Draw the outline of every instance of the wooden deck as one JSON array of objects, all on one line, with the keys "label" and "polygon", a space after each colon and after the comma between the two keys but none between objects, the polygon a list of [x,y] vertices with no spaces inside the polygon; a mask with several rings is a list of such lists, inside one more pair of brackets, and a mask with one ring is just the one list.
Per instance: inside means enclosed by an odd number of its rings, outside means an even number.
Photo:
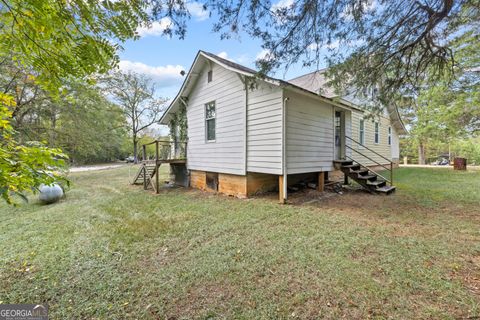
[{"label": "wooden deck", "polygon": [[[185,159],[158,159],[156,163],[159,164],[184,164],[188,161]],[[145,164],[155,164],[155,161],[156,160],[147,160],[140,163]]]},{"label": "wooden deck", "polygon": [[[155,145],[155,158],[151,160],[144,160],[140,162],[141,166],[132,183],[133,184],[138,184],[142,183],[145,190],[152,187],[155,192],[158,193],[160,184],[159,177],[159,167],[163,164],[171,165],[175,168],[184,168],[187,162],[186,158],[187,142],[177,142],[156,140],[154,141],[143,145],[143,159],[148,159],[146,147],[153,144]],[[184,180],[182,184],[186,184]],[[182,148],[178,146],[184,146]]]}]

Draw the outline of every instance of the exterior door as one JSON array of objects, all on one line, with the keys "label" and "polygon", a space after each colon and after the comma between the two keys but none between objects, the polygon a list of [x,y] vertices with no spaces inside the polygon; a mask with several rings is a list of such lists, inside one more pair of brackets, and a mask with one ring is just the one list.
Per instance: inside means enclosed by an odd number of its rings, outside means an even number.
[{"label": "exterior door", "polygon": [[345,159],[345,112],[343,111],[335,111],[335,116],[334,120],[335,132],[334,139],[335,139],[334,143],[335,147],[335,159],[338,160]]}]

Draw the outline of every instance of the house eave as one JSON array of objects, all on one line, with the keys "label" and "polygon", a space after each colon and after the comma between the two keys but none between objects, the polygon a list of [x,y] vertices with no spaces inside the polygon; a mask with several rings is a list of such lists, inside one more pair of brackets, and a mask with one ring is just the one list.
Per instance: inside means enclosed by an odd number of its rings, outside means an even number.
[{"label": "house eave", "polygon": [[[239,65],[235,68],[236,63],[225,62],[214,55],[200,50],[197,54],[193,62],[177,95],[167,109],[159,121],[160,124],[167,125],[171,119],[171,115],[177,111],[182,99],[187,100],[189,93],[190,86],[195,83],[198,73],[194,72],[201,57],[208,61],[212,61],[226,69],[246,77],[252,77],[270,84],[325,102],[344,109],[351,109],[363,112],[366,110],[340,97],[328,97],[318,93],[306,89],[286,81],[266,76],[261,76],[253,70]],[[399,134],[407,134],[408,132],[401,118],[397,106],[393,105],[387,108],[393,125]]]}]

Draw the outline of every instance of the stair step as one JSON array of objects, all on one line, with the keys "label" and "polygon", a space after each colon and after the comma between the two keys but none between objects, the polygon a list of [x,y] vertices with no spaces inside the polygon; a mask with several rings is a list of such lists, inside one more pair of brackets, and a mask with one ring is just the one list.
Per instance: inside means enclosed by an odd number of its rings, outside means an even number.
[{"label": "stair step", "polygon": [[353,164],[349,165],[342,165],[342,168],[354,169],[355,168],[360,168],[360,165],[358,164]]},{"label": "stair step", "polygon": [[378,188],[374,191],[384,193],[386,194],[389,194],[395,191],[396,189],[396,187],[394,186],[384,186],[379,188]]},{"label": "stair step", "polygon": [[351,160],[335,160],[332,162],[339,164],[346,165],[353,164],[353,161]]},{"label": "stair step", "polygon": [[374,186],[379,188],[384,186],[386,183],[386,181],[384,180],[377,180],[373,181],[367,181],[367,185],[369,185]]},{"label": "stair step", "polygon": [[375,175],[360,175],[356,177],[358,178],[356,179],[367,180],[376,180],[377,176]]},{"label": "stair step", "polygon": [[354,173],[358,175],[364,175],[370,171],[367,169],[360,169],[358,170],[353,171],[350,173]]}]

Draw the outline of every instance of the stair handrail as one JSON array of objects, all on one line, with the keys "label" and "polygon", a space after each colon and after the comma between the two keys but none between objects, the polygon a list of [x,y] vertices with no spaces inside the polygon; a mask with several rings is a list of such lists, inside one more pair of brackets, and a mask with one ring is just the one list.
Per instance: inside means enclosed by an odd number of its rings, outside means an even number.
[{"label": "stair handrail", "polygon": [[[354,151],[378,165],[382,167],[386,170],[390,172],[390,180],[370,169],[365,166],[364,167],[368,169],[381,177],[390,183],[391,186],[393,186],[393,163],[392,161],[373,150],[369,148],[363,144],[355,140],[350,137],[345,135],[345,139],[346,138],[355,143],[361,146],[377,155],[385,160],[389,162],[389,168],[375,160],[367,156],[361,152],[356,149],[353,148],[346,144],[345,145],[347,148]],[[351,158],[352,157],[345,156],[347,157],[363,166],[360,162]]]},{"label": "stair handrail", "polygon": [[[363,144],[355,140],[348,136],[346,136],[344,137],[352,141],[368,150],[379,156],[385,160],[389,162],[391,162],[392,161],[382,155],[378,153],[372,149],[369,148]],[[375,162],[378,164],[380,163]],[[348,144],[347,147],[349,147]],[[361,154],[360,151],[359,153]],[[374,161],[373,159],[372,161]]]},{"label": "stair handrail", "polygon": [[384,180],[392,185],[392,184],[391,180],[388,179],[379,173],[370,168],[369,168],[362,164],[350,157],[346,155],[345,157],[353,161],[357,162],[359,166],[370,171],[384,179]]}]

